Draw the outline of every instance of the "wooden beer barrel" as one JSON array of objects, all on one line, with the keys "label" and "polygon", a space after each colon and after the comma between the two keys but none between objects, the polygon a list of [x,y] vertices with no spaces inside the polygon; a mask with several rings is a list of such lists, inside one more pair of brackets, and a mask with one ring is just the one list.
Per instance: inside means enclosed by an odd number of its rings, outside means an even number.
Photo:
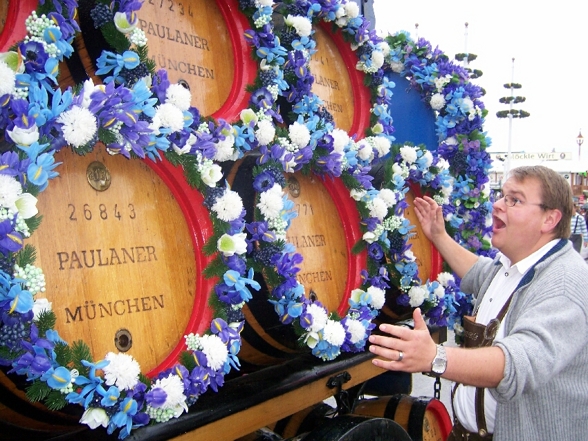
[{"label": "wooden beer barrel", "polygon": [[[241,13],[237,0],[192,0],[188,2],[144,2],[138,13],[138,27],[144,31],[148,40],[149,57],[156,63],[156,70],[165,69],[171,82],[183,84],[192,91],[192,105],[198,109],[202,115],[236,121],[241,110],[247,107],[249,96],[245,87],[254,81],[257,73],[257,66],[250,54],[250,48],[242,35],[250,27],[247,18]],[[90,13],[96,2],[92,0],[80,0],[78,9],[81,34],[77,36],[74,43],[75,53],[66,63],[70,74],[64,73],[59,81],[62,86],[74,85],[89,77],[99,82],[95,75],[96,67],[95,62],[104,49],[111,50],[99,29],[95,29]]]},{"label": "wooden beer barrel", "polygon": [[23,39],[26,34],[25,20],[37,6],[37,0],[0,0],[0,52],[5,52],[13,45]]},{"label": "wooden beer barrel", "polygon": [[[411,246],[411,250],[415,256],[420,280],[423,284],[428,280],[435,280],[442,270],[443,264],[442,256],[432,243],[424,234],[422,228],[414,210],[414,198],[423,196],[419,186],[411,186],[405,197],[409,207],[404,211],[404,215],[415,228],[411,231],[414,235],[407,241]],[[399,305],[397,299],[401,292],[399,288],[395,286],[391,286],[386,293],[386,302],[376,320],[378,323],[393,323],[412,318],[412,308],[408,306]],[[379,163],[372,167],[371,173],[374,178],[372,183],[375,188],[379,188],[384,178],[384,167],[383,163]]]},{"label": "wooden beer barrel", "polygon": [[445,441],[451,430],[452,424],[450,415],[441,401],[428,397],[416,397],[400,394],[383,396],[372,399],[366,399],[357,401],[352,412],[355,414],[391,418],[406,430],[413,441]]},{"label": "wooden beer barrel", "polygon": [[39,197],[38,207],[44,221],[27,242],[34,244],[37,250],[37,265],[43,269],[46,279],[46,297],[50,301],[57,320],[55,328],[67,343],[82,339],[90,346],[95,360],[100,360],[109,352],[124,352],[133,356],[149,376],[174,365],[184,347],[183,336],[190,332],[201,333],[209,326],[212,314],[207,304],[207,298],[212,289],[212,281],[203,278],[202,272],[208,260],[200,251],[213,230],[210,220],[202,205],[202,196],[186,183],[180,171],[165,162],[155,163],[110,155],[100,148],[85,156],[80,156],[65,148],[56,155],[56,161],[64,161],[59,168],[60,174]]},{"label": "wooden beer barrel", "polygon": [[357,57],[350,47],[349,43],[345,42],[340,32],[333,33],[330,24],[323,22],[319,25],[314,27],[315,32],[314,36],[316,43],[316,53],[311,57],[310,68],[315,79],[311,91],[317,95],[324,103],[325,107],[331,114],[337,127],[350,133],[362,135],[369,125],[371,103],[369,90],[364,84],[364,74],[356,69]]},{"label": "wooden beer barrel", "polygon": [[269,426],[274,432],[288,439],[298,435],[310,432],[314,430],[324,423],[326,419],[332,417],[337,410],[325,402],[322,402],[316,405],[308,407]]},{"label": "wooden beer barrel", "polygon": [[[294,203],[299,216],[293,219],[287,233],[287,241],[293,244],[304,259],[298,274],[298,281],[305,286],[306,296],[319,301],[330,311],[336,311],[342,318],[346,314],[350,292],[361,285],[360,270],[366,267],[367,253],[353,254],[350,250],[361,237],[359,226],[359,215],[348,191],[340,179],[323,179],[298,172],[286,175],[288,196]],[[256,275],[256,279],[263,287],[243,308],[246,322],[241,335],[243,341],[239,357],[245,367],[255,368],[276,364],[305,350],[300,344],[292,326],[282,324],[268,300],[268,288],[261,275]],[[256,195],[252,185],[252,171],[255,164],[255,157],[249,156],[234,164],[227,176],[233,190],[239,193],[247,210],[247,222],[252,222]]]},{"label": "wooden beer barrel", "polygon": [[391,441],[412,441],[403,428],[391,419],[348,414],[339,416],[329,420],[325,420],[321,426],[305,435],[297,436],[293,439],[307,441],[363,441],[368,440]]}]

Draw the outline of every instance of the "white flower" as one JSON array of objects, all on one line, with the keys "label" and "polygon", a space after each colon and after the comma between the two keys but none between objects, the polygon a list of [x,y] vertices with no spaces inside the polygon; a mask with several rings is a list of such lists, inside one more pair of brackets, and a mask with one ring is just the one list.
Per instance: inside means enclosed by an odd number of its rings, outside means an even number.
[{"label": "white flower", "polygon": [[28,193],[22,193],[15,203],[16,207],[19,214],[23,219],[28,219],[33,217],[39,212],[36,206],[37,202],[37,198],[32,195]]},{"label": "white flower", "polygon": [[402,72],[404,68],[404,64],[402,62],[398,62],[394,61],[390,63],[390,64],[392,71],[396,73],[400,73]]},{"label": "white flower", "polygon": [[235,192],[231,190],[226,190],[222,197],[219,197],[211,208],[217,215],[218,218],[226,222],[230,222],[239,218],[243,209],[243,203],[240,196]]},{"label": "white flower", "polygon": [[382,53],[386,58],[390,53],[390,48],[389,44],[385,41],[380,41],[376,46],[377,49],[382,52]]},{"label": "white flower", "polygon": [[222,162],[229,160],[233,160],[237,159],[238,154],[238,150],[235,149],[234,146],[235,139],[233,135],[227,135],[224,140],[220,140],[215,144],[216,148],[216,152],[213,159],[217,161]]},{"label": "white flower", "polygon": [[372,67],[376,69],[378,69],[382,67],[384,63],[384,54],[378,50],[374,50],[371,55]]},{"label": "white flower", "polygon": [[369,213],[370,217],[375,217],[381,221],[385,218],[388,212],[388,207],[384,200],[377,197],[370,201],[367,205],[369,209]]},{"label": "white flower", "polygon": [[166,394],[166,400],[161,408],[165,410],[169,409],[173,409],[175,412],[174,416],[177,417],[182,414],[182,410],[187,411],[186,398],[184,394],[184,387],[181,378],[176,375],[170,374],[168,377],[157,379],[151,389],[159,388],[163,389]]},{"label": "white flower", "polygon": [[133,22],[129,22],[126,12],[117,12],[114,16],[113,20],[116,27],[118,31],[124,34],[130,33],[135,29],[138,22],[138,18],[136,14],[134,14],[135,19]]},{"label": "white flower", "polygon": [[376,236],[373,232],[367,231],[369,232],[364,233],[363,237],[362,235],[363,240],[370,244],[374,242],[376,240]]},{"label": "white flower", "polygon": [[487,183],[483,184],[481,194],[482,192],[483,197],[488,198],[490,194],[490,186],[488,181]]},{"label": "white flower", "polygon": [[351,18],[357,18],[360,12],[358,4],[354,2],[349,2],[344,5],[346,15]]},{"label": "white flower", "polygon": [[322,307],[318,305],[313,303],[306,308],[306,313],[312,317],[312,324],[309,328],[305,328],[311,332],[317,332],[325,327],[328,319],[328,315],[326,310]]},{"label": "white flower", "polygon": [[373,158],[373,150],[371,146],[367,141],[363,140],[358,143],[358,155],[361,160],[367,161],[371,161]]},{"label": "white flower", "polygon": [[182,110],[173,104],[166,102],[156,107],[156,112],[153,118],[153,124],[156,124],[156,128],[163,127],[170,128],[172,132],[176,132],[182,130],[184,126],[184,116]]},{"label": "white flower", "polygon": [[323,335],[325,340],[332,345],[336,346],[340,346],[344,343],[345,339],[345,329],[342,324],[338,321],[332,320],[329,319],[326,324],[323,330]]},{"label": "white flower", "polygon": [[445,141],[445,144],[450,146],[454,146],[458,144],[457,140],[454,136],[450,136],[452,137],[448,137]]},{"label": "white flower", "polygon": [[429,168],[432,164],[433,160],[433,156],[431,152],[428,150],[426,150],[421,158],[422,161],[424,158],[424,164],[425,168]]},{"label": "white flower", "polygon": [[384,157],[386,155],[390,152],[391,145],[390,141],[387,137],[383,136],[377,136],[372,138],[373,140],[374,146],[380,158]]},{"label": "white flower", "polygon": [[126,354],[109,352],[105,357],[110,363],[103,368],[105,380],[106,384],[110,386],[115,385],[121,390],[131,390],[138,382],[141,371],[138,362],[131,356]]},{"label": "white flower", "polygon": [[209,367],[215,371],[220,370],[224,365],[228,357],[228,351],[227,347],[217,335],[204,335],[199,339],[202,346],[202,352],[206,355]]},{"label": "white flower", "polygon": [[47,300],[49,299],[44,298],[40,298],[35,300],[32,310],[34,315],[34,320],[38,320],[39,317],[41,313],[47,311],[51,311],[52,307],[52,303]]},{"label": "white flower", "polygon": [[334,140],[333,144],[333,148],[334,152],[341,153],[345,150],[345,147],[350,143],[350,138],[347,132],[341,129],[337,128],[330,132]]},{"label": "white flower", "polygon": [[12,95],[14,93],[15,89],[16,72],[8,66],[6,62],[0,60],[0,96],[8,94]]},{"label": "white flower", "polygon": [[412,250],[413,249],[408,249],[410,250],[405,251],[405,260],[408,261],[415,261],[416,259],[414,254]]},{"label": "white flower", "polygon": [[295,28],[298,35],[302,37],[307,37],[311,35],[312,29],[312,25],[309,19],[302,16],[298,16],[288,15],[284,21],[287,26],[290,26]]},{"label": "white flower", "polygon": [[347,330],[351,335],[350,340],[353,344],[360,342],[364,339],[366,334],[366,330],[362,323],[358,320],[353,319],[349,319],[345,321]]},{"label": "white flower", "polygon": [[362,190],[353,189],[351,190],[350,191],[350,195],[354,200],[359,201],[367,194],[367,191],[362,189]]},{"label": "white flower", "polygon": [[446,159],[442,158],[438,158],[438,160],[436,166],[440,171],[449,169],[449,163]]},{"label": "white flower", "polygon": [[298,122],[294,122],[293,124],[289,126],[289,133],[290,139],[294,144],[298,146],[298,148],[303,148],[307,146],[311,138],[309,129],[305,125]]},{"label": "white flower", "polygon": [[4,207],[12,210],[15,212],[17,212],[16,202],[22,193],[22,187],[19,181],[13,177],[8,175],[0,174],[0,207]]},{"label": "white flower", "polygon": [[397,202],[396,194],[391,190],[387,188],[383,188],[379,191],[378,198],[384,201],[387,207],[393,207]]},{"label": "white flower", "polygon": [[185,111],[189,109],[191,105],[191,92],[185,87],[180,84],[176,83],[174,84],[170,84],[166,91],[166,102],[173,104],[178,107],[181,111]]},{"label": "white flower", "polygon": [[205,165],[204,165],[200,171],[201,179],[207,186],[211,187],[215,187],[216,183],[223,177],[222,168],[218,164],[210,163]]},{"label": "white flower", "polygon": [[370,286],[367,290],[367,292],[370,296],[370,302],[371,306],[375,309],[380,309],[384,306],[386,298],[385,297],[385,291],[382,289],[374,286]]},{"label": "white flower", "polygon": [[217,241],[217,246],[218,250],[222,252],[226,256],[232,256],[236,254],[240,255],[245,253],[247,250],[246,233],[238,233],[234,235],[223,234]]},{"label": "white flower", "polygon": [[412,286],[409,291],[408,294],[410,298],[409,303],[411,307],[417,307],[422,305],[428,294],[428,291],[424,288],[420,286]]},{"label": "white flower", "polygon": [[11,130],[6,130],[6,132],[15,143],[22,146],[29,146],[40,139],[38,126],[34,125],[29,128],[21,128],[16,126]]},{"label": "white flower", "polygon": [[73,147],[80,147],[91,141],[96,134],[98,125],[96,118],[93,113],[86,108],[78,106],[73,106],[71,109],[63,113],[57,118],[57,122],[62,124],[62,129],[65,140]]},{"label": "white flower", "polygon": [[464,114],[467,114],[474,109],[474,105],[472,100],[468,97],[461,99],[461,101],[460,108]]},{"label": "white flower", "polygon": [[269,144],[273,140],[275,136],[276,130],[273,124],[268,120],[263,120],[258,123],[258,128],[255,132],[256,138],[260,145],[264,146]]},{"label": "white flower", "polygon": [[100,426],[107,428],[110,419],[103,408],[98,408],[88,407],[84,412],[79,422],[88,425],[91,429],[95,429]]},{"label": "white flower", "polygon": [[454,282],[455,280],[454,276],[450,273],[446,272],[442,272],[437,276],[437,280],[442,286],[447,287],[450,282]]},{"label": "white flower", "polygon": [[257,6],[270,6],[270,7],[274,5],[274,1],[272,0],[255,0],[256,7]]},{"label": "white flower", "polygon": [[93,80],[91,79],[87,79],[89,80],[84,81],[83,85],[82,94],[82,107],[87,108],[90,106],[91,102],[91,97],[92,93],[98,89],[98,86],[94,85]]},{"label": "white flower", "polygon": [[430,104],[433,110],[440,110],[445,106],[446,102],[445,98],[444,97],[441,93],[436,93],[431,97],[430,102]]},{"label": "white flower", "polygon": [[262,214],[265,218],[270,219],[277,218],[281,212],[284,207],[283,202],[283,193],[282,188],[279,184],[275,183],[272,188],[260,194],[260,202],[256,205],[260,210]]},{"label": "white flower", "polygon": [[445,291],[444,287],[440,284],[433,290],[433,293],[436,297],[440,299],[444,297],[445,295]]},{"label": "white flower", "polygon": [[253,121],[256,125],[258,121],[258,118],[256,114],[253,110],[254,109],[247,108],[249,109],[243,109],[240,113],[240,118],[242,122],[246,125],[250,125],[248,124]]},{"label": "white flower", "polygon": [[415,147],[406,145],[400,148],[400,153],[404,161],[408,163],[409,164],[413,164],[417,159],[417,150]]}]

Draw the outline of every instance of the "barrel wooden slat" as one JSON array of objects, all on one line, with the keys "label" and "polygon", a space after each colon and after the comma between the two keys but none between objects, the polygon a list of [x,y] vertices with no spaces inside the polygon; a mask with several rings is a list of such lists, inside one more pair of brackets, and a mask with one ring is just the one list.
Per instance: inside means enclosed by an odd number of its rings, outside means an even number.
[{"label": "barrel wooden slat", "polygon": [[[108,352],[126,352],[136,358],[144,372],[156,372],[173,364],[183,346],[183,336],[188,332],[201,332],[209,326],[211,314],[206,305],[207,297],[211,290],[210,282],[204,281],[201,273],[205,261],[199,249],[210,232],[210,221],[204,218],[193,220],[205,211],[191,215],[177,203],[190,195],[187,185],[180,190],[169,185],[143,161],[108,155],[103,149],[96,148],[92,154],[80,156],[64,148],[55,158],[63,163],[59,168],[60,174],[39,197],[38,207],[44,219],[40,227],[28,241],[37,247],[37,263],[44,271],[47,284],[46,296],[51,302],[57,318],[56,329],[68,343],[82,338],[91,348],[95,359],[100,359]],[[95,190],[88,182],[88,172],[94,164],[102,164],[112,177],[110,187],[102,191]],[[188,204],[200,205],[202,200],[195,199]],[[169,182],[169,176],[159,172]],[[193,198],[200,194],[192,191]]]},{"label": "barrel wooden slat", "polygon": [[364,74],[356,69],[357,58],[351,49],[349,43],[345,42],[340,32],[333,33],[329,24],[323,23],[315,26],[316,53],[311,57],[310,68],[315,80],[312,87],[312,92],[316,94],[324,103],[325,108],[331,113],[337,127],[350,133],[362,135],[369,126],[370,112],[370,92],[364,84]]}]

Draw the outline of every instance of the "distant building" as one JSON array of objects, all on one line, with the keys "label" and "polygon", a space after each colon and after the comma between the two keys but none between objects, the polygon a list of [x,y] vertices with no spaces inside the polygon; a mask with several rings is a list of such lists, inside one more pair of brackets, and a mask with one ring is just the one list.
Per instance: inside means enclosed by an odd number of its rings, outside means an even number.
[{"label": "distant building", "polygon": [[[586,153],[586,158],[578,158],[577,154],[570,152],[511,152],[510,169],[524,165],[542,165],[548,167],[562,175],[570,183],[576,204],[582,204],[588,201],[588,153]],[[503,177],[506,166],[507,152],[491,152],[490,155],[493,161],[489,176],[491,189],[496,190],[500,189],[502,185]]]}]

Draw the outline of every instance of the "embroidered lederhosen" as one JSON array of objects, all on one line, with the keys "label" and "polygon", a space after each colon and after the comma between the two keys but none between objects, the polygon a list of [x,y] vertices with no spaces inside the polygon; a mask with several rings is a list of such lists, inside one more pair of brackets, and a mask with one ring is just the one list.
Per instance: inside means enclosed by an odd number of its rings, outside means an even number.
[{"label": "embroidered lederhosen", "polygon": [[[509,307],[514,293],[509,296],[509,297],[496,318],[491,320],[486,326],[475,322],[475,316],[463,316],[464,339],[462,346],[466,348],[472,348],[487,347],[491,346],[495,338],[500,325]],[[476,420],[478,428],[478,433],[467,432],[459,423],[455,415],[455,409],[453,411],[455,422],[454,439],[473,440],[491,440],[493,435],[488,433],[484,409],[484,404],[485,388],[476,388],[475,395],[475,404]],[[453,389],[452,398],[452,408],[453,406],[453,397],[457,388],[460,383],[456,383]]]}]

